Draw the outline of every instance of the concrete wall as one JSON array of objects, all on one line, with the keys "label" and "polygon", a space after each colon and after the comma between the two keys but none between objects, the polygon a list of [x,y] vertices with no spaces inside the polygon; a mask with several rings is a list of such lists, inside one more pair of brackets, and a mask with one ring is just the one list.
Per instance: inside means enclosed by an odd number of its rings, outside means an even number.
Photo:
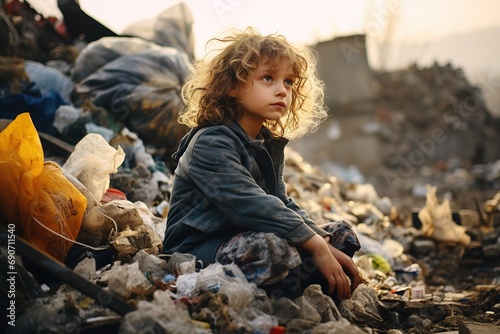
[{"label": "concrete wall", "polygon": [[368,62],[364,35],[353,35],[351,36],[339,37],[332,40],[318,43],[314,48],[317,53],[318,59],[318,72],[320,77],[325,83],[325,101],[327,105],[331,106],[348,103],[359,100],[372,99],[375,95],[373,81]]},{"label": "concrete wall", "polygon": [[292,141],[290,145],[295,149],[303,156],[305,160],[313,164],[321,164],[326,161],[333,161],[345,166],[352,165],[356,165],[363,169],[376,167],[381,165],[384,154],[384,144],[380,141],[376,135],[368,134],[362,130],[362,125],[373,121],[374,116],[369,114],[357,114],[348,116],[333,116],[328,119],[319,127],[318,131],[296,141]]}]

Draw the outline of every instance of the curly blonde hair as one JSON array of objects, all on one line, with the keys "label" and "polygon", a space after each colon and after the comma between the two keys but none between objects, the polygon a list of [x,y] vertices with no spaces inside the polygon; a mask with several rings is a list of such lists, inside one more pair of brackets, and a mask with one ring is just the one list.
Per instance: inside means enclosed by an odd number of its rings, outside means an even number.
[{"label": "curly blonde hair", "polygon": [[310,49],[306,47],[293,46],[281,35],[271,35],[263,36],[253,28],[249,27],[243,31],[236,31],[231,35],[221,38],[214,38],[210,41],[230,43],[210,60],[202,60],[195,63],[195,69],[183,87],[182,92],[185,107],[179,116],[179,122],[190,127],[199,127],[209,124],[216,124],[233,122],[239,120],[243,115],[236,98],[230,96],[229,92],[248,83],[248,75],[256,69],[261,61],[278,62],[284,58],[288,61],[293,71],[295,78],[292,88],[292,98],[291,105],[282,117],[276,121],[266,121],[264,124],[275,137],[297,138],[309,132],[316,130],[318,125],[327,117],[327,110],[323,101],[324,97],[323,82],[318,78],[316,70],[316,61]]}]

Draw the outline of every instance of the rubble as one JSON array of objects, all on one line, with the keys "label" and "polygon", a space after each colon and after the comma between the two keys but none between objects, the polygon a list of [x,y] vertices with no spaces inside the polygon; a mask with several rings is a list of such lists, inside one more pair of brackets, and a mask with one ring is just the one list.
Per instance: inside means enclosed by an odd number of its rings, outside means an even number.
[{"label": "rubble", "polygon": [[[40,268],[28,258],[16,261],[17,272],[25,278],[16,289],[17,327],[1,327],[8,333],[98,331],[129,333],[163,332],[174,333],[272,333],[284,330],[288,333],[363,333],[386,334],[411,333],[495,333],[500,325],[500,265],[500,221],[499,162],[480,159],[470,172],[459,161],[419,166],[413,175],[398,181],[398,190],[407,191],[405,199],[411,201],[411,206],[402,205],[398,193],[380,197],[376,184],[364,182],[350,182],[328,174],[308,162],[293,148],[287,148],[284,175],[289,195],[320,224],[341,219],[350,223],[358,234],[362,247],[354,258],[364,281],[355,291],[351,299],[336,303],[315,285],[309,286],[303,295],[295,300],[269,298],[264,291],[247,281],[237,266],[199,263],[189,254],[160,254],[173,177],[163,152],[127,125],[124,119],[114,118],[108,105],[97,106],[90,101],[70,94],[75,100],[49,108],[54,123],[35,122],[41,138],[50,138],[53,146],[44,145],[44,155],[35,157],[42,167],[47,165],[64,171],[61,175],[86,199],[86,209],[76,233],[64,237],[69,250],[59,255],[59,262],[91,286],[84,289],[72,275],[54,277],[48,269],[60,272],[61,268],[51,265]],[[391,95],[405,96],[404,89],[418,81],[433,82],[413,93],[429,107],[439,106],[441,111],[457,103],[454,91],[460,91],[467,96],[477,93],[464,84],[436,97],[429,92],[437,87],[449,88],[453,70],[447,67],[420,70],[414,67],[403,73],[378,75],[388,82],[381,96],[391,102]],[[30,86],[25,80],[37,77],[18,71],[1,71],[2,97]],[[59,69],[66,80],[70,77],[77,58],[53,59],[54,52],[33,57],[30,51],[21,56]],[[19,224],[21,219],[6,212],[18,207],[16,191],[5,192],[4,179],[14,180],[4,173],[0,194],[2,198],[0,218],[13,224]],[[466,191],[477,182],[484,186],[483,199],[465,208],[452,197],[445,197],[447,191]],[[116,42],[115,37],[106,37],[87,47],[80,54],[92,55],[91,49],[113,49],[117,58],[130,50]],[[415,110],[405,116],[419,127],[435,119],[426,119]],[[52,47],[62,49],[65,44],[73,57],[77,54],[66,39],[56,34]],[[152,41],[140,41],[119,40],[146,49],[162,49]],[[16,123],[13,116],[2,125],[0,136],[10,134]],[[464,133],[466,125],[455,118],[446,122],[451,129]],[[4,159],[15,147],[7,143],[1,148],[0,163],[4,166]],[[469,116],[479,123],[490,116],[485,112],[473,116],[458,112],[456,117]],[[400,153],[409,149],[407,140],[399,137],[395,142]],[[21,15],[20,11],[8,12],[2,7],[2,13],[15,17]],[[191,52],[188,35],[187,43],[181,44],[187,54]],[[7,262],[7,254],[2,246],[0,261]],[[65,86],[60,92],[63,101],[69,96]],[[25,25],[32,24],[32,14],[24,17]],[[113,301],[123,300],[126,306],[114,306]],[[21,59],[8,58],[17,65],[25,63]],[[50,149],[67,139],[57,152]],[[18,242],[27,235],[18,229]],[[107,59],[96,68],[103,68],[112,59]],[[42,253],[37,253],[42,263],[47,260]],[[28,133],[25,126],[14,133]],[[394,79],[400,75],[404,77],[403,84]],[[88,148],[83,156],[79,153],[83,146]],[[48,70],[40,67],[38,76]],[[175,112],[166,119],[171,123]],[[158,19],[172,18],[166,14]],[[4,50],[3,56],[13,56]],[[44,245],[49,238],[39,240]],[[142,27],[136,24],[131,31]]]}]

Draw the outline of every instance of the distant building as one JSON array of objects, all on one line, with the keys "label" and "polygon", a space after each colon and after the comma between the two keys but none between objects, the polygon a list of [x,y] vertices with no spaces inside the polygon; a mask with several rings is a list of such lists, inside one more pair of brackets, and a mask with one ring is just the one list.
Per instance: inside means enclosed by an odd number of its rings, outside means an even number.
[{"label": "distant building", "polygon": [[375,94],[374,83],[367,58],[365,35],[357,35],[338,37],[328,41],[320,42],[313,47],[317,53],[318,61],[318,72],[320,77],[325,83],[325,102],[328,106],[332,107],[339,104],[345,104],[374,98]]}]

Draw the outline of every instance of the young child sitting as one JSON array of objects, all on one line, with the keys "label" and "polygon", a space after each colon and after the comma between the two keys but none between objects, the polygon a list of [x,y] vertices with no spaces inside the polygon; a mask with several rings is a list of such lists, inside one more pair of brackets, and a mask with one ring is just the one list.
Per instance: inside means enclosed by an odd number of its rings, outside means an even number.
[{"label": "young child sitting", "polygon": [[326,109],[323,104],[323,86],[317,76],[314,59],[309,48],[291,45],[282,35],[263,36],[252,28],[215,41],[227,44],[211,61],[199,61],[183,89],[182,94],[186,107],[178,120],[192,128],[182,140],[173,158],[177,163],[170,203],[164,247],[164,253],[189,253],[206,262],[236,263],[249,279],[274,297],[284,296],[293,299],[301,295],[308,284],[320,284],[324,292],[339,300],[350,298],[360,281],[358,269],[351,258],[360,245],[349,224],[342,221],[319,226],[288,196],[283,178],[284,160],[284,148],[288,141],[315,129],[326,116]]}]

